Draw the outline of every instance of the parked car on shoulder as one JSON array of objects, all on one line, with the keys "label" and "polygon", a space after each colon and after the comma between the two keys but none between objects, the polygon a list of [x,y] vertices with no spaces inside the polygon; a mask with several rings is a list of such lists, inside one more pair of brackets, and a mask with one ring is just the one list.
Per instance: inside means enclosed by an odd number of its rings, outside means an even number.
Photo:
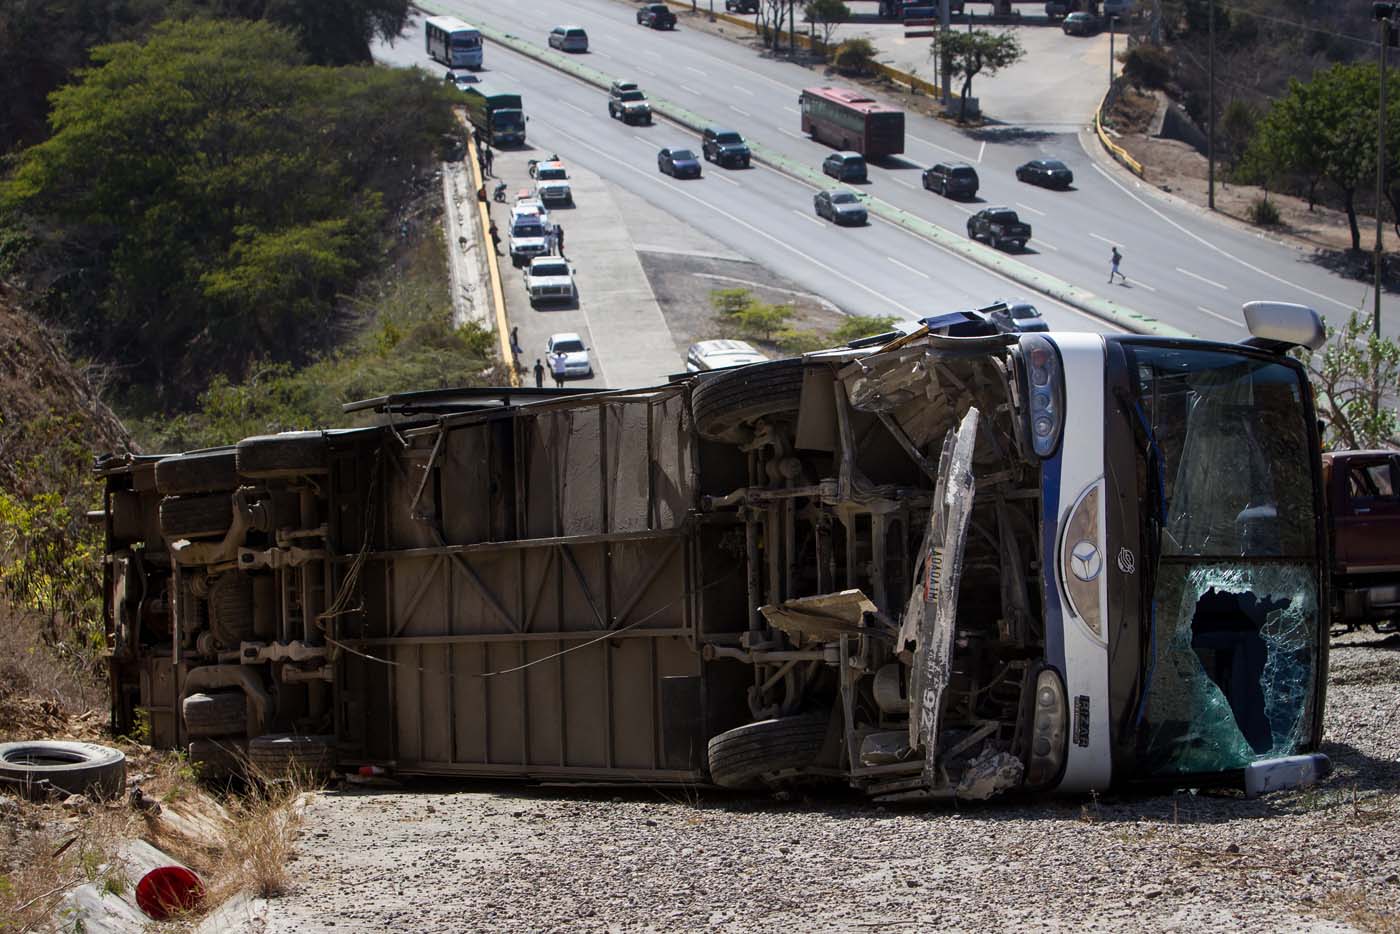
[{"label": "parked car on shoulder", "polygon": [[513,217],[509,230],[508,246],[512,264],[517,267],[528,265],[535,258],[548,254],[550,247],[550,230],[539,215],[523,215]]},{"label": "parked car on shoulder", "polygon": [[636,18],[637,23],[656,29],[674,29],[676,24],[676,16],[665,3],[651,3],[643,6],[637,11]]},{"label": "parked car on shoulder", "polygon": [[1030,225],[1020,220],[1016,212],[1010,208],[997,206],[984,209],[971,216],[967,222],[968,236],[975,240],[985,240],[995,249],[999,249],[1005,245],[1011,245],[1022,250],[1031,238],[1032,229]]},{"label": "parked car on shoulder", "polygon": [[553,335],[547,340],[546,353],[551,358],[557,351],[565,354],[565,378],[591,378],[593,374],[589,353],[579,334],[572,332],[561,332]]},{"label": "parked car on shoulder", "polygon": [[1050,328],[1034,304],[1019,299],[1001,303],[985,310],[988,317],[999,330],[1008,333],[1046,332]]},{"label": "parked car on shoulder", "polygon": [[1036,159],[1023,164],[1016,169],[1016,178],[1020,181],[1047,187],[1066,189],[1072,185],[1074,177],[1072,171],[1061,161],[1054,159]]},{"label": "parked car on shoulder", "polygon": [[947,197],[972,198],[976,195],[980,182],[975,168],[965,163],[938,163],[925,170],[922,174],[922,183],[925,190],[935,191]]},{"label": "parked car on shoulder", "polygon": [[642,91],[632,82],[615,82],[610,94],[608,107],[610,118],[619,119],[628,124],[643,123],[649,124],[653,121],[651,107]]},{"label": "parked car on shoulder", "polygon": [[577,295],[572,266],[565,258],[556,256],[541,256],[532,259],[524,271],[524,284],[532,306],[547,302],[573,302]]},{"label": "parked car on shoulder", "polygon": [[563,51],[580,53],[588,51],[588,39],[586,31],[580,26],[573,25],[555,26],[548,36],[549,46]]},{"label": "parked car on shoulder", "polygon": [[558,161],[537,162],[534,170],[536,179],[535,192],[537,199],[546,205],[555,204],[573,204],[571,187],[567,171],[563,163]]},{"label": "parked car on shoulder", "polygon": [[1084,12],[1075,12],[1067,15],[1062,24],[1062,29],[1065,35],[1091,36],[1097,34],[1101,28],[1101,23],[1098,17],[1090,13]]},{"label": "parked car on shoulder", "polygon": [[759,13],[760,0],[725,0],[725,12],[742,13]]},{"label": "parked car on shoulder", "polygon": [[839,225],[864,225],[868,219],[867,208],[857,193],[846,189],[832,189],[819,192],[814,196],[814,206],[816,214],[820,217],[826,218]]},{"label": "parked car on shoulder", "polygon": [[737,131],[709,126],[702,133],[702,154],[705,159],[727,167],[746,168],[750,165],[751,155],[748,145]]},{"label": "parked car on shoulder", "polygon": [[763,362],[769,359],[749,343],[741,340],[717,339],[697,342],[690,346],[687,353],[686,366],[687,372],[699,372]]},{"label": "parked car on shoulder", "polygon": [[822,172],[843,182],[856,182],[863,183],[868,181],[868,173],[865,159],[860,153],[844,151],[833,153],[825,158],[822,165]]},{"label": "parked car on shoulder", "polygon": [[662,148],[658,154],[658,167],[661,172],[676,178],[701,178],[701,164],[692,151],[685,149]]},{"label": "parked car on shoulder", "polygon": [[1322,454],[1332,556],[1332,623],[1352,630],[1368,623],[1378,631],[1400,629],[1400,535],[1400,454],[1392,450],[1350,450]]},{"label": "parked car on shoulder", "polygon": [[[535,217],[547,228],[550,224],[548,210],[542,202],[536,198],[530,197],[522,197],[515,201],[512,208],[511,222],[524,217]],[[521,190],[528,194],[528,189]]]}]

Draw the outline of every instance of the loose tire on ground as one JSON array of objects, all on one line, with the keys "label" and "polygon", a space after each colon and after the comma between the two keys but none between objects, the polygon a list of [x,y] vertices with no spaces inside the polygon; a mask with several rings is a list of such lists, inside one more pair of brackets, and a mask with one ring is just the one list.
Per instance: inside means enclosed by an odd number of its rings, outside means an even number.
[{"label": "loose tire on ground", "polygon": [[710,740],[708,746],[708,761],[711,778],[718,786],[735,789],[752,789],[763,786],[765,777],[782,771],[803,769],[812,764],[824,745],[830,720],[830,713],[822,712],[760,721],[719,734]]},{"label": "loose tire on ground", "polygon": [[721,372],[697,381],[692,394],[692,408],[698,433],[704,438],[717,441],[735,441],[740,439],[744,424],[765,416],[796,411],[800,400],[804,369],[803,360],[797,358],[750,365]]},{"label": "loose tire on ground", "polygon": [[160,531],[168,539],[211,537],[219,537],[227,533],[232,524],[232,498],[230,493],[214,493],[164,497],[159,507]]},{"label": "loose tire on ground", "polygon": [[158,461],[155,468],[156,489],[165,496],[174,495],[231,491],[239,486],[234,449],[225,449],[172,456]]},{"label": "loose tire on ground", "polygon": [[182,705],[187,735],[192,739],[246,734],[247,730],[246,696],[240,691],[208,694],[196,693],[185,698]]},{"label": "loose tire on ground", "polygon": [[261,478],[297,476],[326,473],[328,469],[328,458],[325,433],[317,431],[304,431],[252,437],[239,442],[237,446],[237,467],[240,474],[247,477]]},{"label": "loose tire on ground", "polygon": [[247,762],[247,744],[244,740],[200,738],[191,740],[188,747],[189,760],[198,767],[198,774],[201,779],[212,780],[223,780],[243,773]]},{"label": "loose tire on ground", "polygon": [[35,800],[45,798],[55,791],[67,794],[83,794],[100,799],[110,799],[121,795],[125,792],[126,756],[119,750],[98,744],[68,741],[0,742],[0,783],[5,789]]},{"label": "loose tire on ground", "polygon": [[271,780],[285,778],[323,778],[333,770],[335,763],[335,737],[330,735],[268,734],[254,738],[249,742],[248,757],[253,776]]}]

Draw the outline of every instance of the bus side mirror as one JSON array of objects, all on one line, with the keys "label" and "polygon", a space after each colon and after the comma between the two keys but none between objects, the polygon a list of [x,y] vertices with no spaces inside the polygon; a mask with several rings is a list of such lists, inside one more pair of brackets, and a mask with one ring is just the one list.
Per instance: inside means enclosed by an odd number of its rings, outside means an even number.
[{"label": "bus side mirror", "polygon": [[1295,347],[1306,347],[1315,351],[1325,343],[1326,335],[1322,320],[1315,310],[1305,305],[1281,302],[1257,301],[1244,304],[1243,311],[1248,328],[1252,336],[1243,343],[1247,346],[1283,353]]}]

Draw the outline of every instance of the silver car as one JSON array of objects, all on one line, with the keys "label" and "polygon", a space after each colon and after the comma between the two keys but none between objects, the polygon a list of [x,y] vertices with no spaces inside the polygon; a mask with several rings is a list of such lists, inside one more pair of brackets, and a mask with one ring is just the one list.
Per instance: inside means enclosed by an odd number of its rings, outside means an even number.
[{"label": "silver car", "polygon": [[814,198],[815,211],[818,216],[826,218],[839,225],[864,225],[868,221],[867,208],[857,193],[844,189],[831,189],[819,192]]},{"label": "silver car", "polygon": [[586,32],[582,27],[574,25],[557,26],[550,32],[548,40],[550,47],[567,52],[583,53],[588,51],[588,38]]}]

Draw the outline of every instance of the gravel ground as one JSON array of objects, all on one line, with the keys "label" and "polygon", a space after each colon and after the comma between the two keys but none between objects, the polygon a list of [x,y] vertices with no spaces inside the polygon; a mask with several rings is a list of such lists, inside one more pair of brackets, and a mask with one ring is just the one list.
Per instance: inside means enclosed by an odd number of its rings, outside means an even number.
[{"label": "gravel ground", "polygon": [[401,792],[327,792],[310,807],[293,872],[299,880],[288,895],[267,905],[257,929],[270,931],[619,930],[810,931],[1020,930],[1129,931],[1253,929],[1275,931],[1400,931],[1400,637],[1348,636],[1333,647],[1326,748],[1337,770],[1321,787],[1250,801],[1232,793],[1037,801],[999,806],[886,809],[841,794],[782,801],[680,789],[613,791],[469,785],[419,786]]}]

